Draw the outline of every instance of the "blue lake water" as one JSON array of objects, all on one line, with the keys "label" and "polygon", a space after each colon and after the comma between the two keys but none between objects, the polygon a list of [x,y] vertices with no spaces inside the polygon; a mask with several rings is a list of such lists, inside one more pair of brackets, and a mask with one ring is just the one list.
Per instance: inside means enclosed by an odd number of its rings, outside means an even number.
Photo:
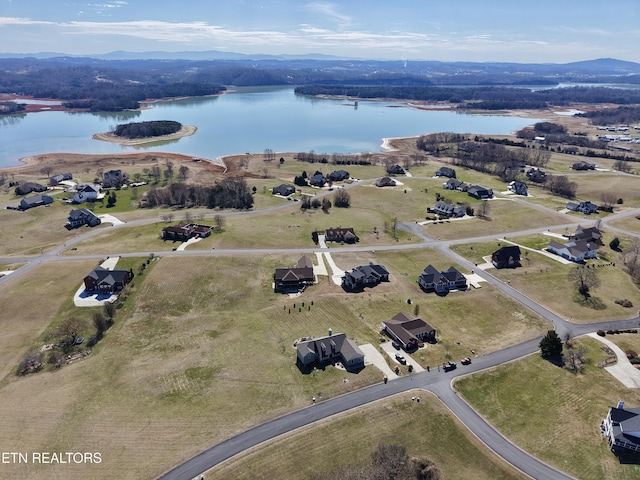
[{"label": "blue lake water", "polygon": [[[297,152],[336,153],[376,152],[381,150],[383,138],[412,136],[435,132],[446,132],[492,134],[507,134],[539,120],[497,115],[472,115],[446,111],[433,111],[413,109],[400,102],[372,101],[359,101],[356,109],[350,100],[319,99],[296,95],[291,87],[279,88],[245,89],[215,97],[203,97],[149,104],[142,111],[118,113],[88,113],[46,112],[0,117],[0,167],[18,165],[20,158],[45,153],[115,153],[145,151],[163,151],[208,158],[247,152],[262,153],[266,149]],[[195,135],[170,142],[153,144],[142,147],[127,147],[92,139],[93,134],[108,131],[120,123],[137,122],[152,120],[172,120],[199,128]]]}]

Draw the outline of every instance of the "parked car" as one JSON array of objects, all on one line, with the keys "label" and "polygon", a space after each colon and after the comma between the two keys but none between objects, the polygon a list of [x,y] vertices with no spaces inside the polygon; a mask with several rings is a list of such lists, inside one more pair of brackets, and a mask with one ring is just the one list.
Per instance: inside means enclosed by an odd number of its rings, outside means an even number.
[{"label": "parked car", "polygon": [[472,364],[471,363],[471,359],[467,357],[461,359],[461,364],[466,365]]},{"label": "parked car", "polygon": [[78,337],[77,339],[76,337],[75,344],[79,345],[83,343],[85,339],[83,338],[85,337]]},{"label": "parked car", "polygon": [[395,357],[398,362],[404,365],[406,364],[406,360],[404,356],[400,354],[395,354]]},{"label": "parked car", "polygon": [[394,342],[393,340],[392,345],[396,350],[400,350],[401,346],[399,342],[395,341]]},{"label": "parked car", "polygon": [[449,361],[443,365],[444,371],[449,371],[453,370],[457,368],[457,364],[454,362]]}]

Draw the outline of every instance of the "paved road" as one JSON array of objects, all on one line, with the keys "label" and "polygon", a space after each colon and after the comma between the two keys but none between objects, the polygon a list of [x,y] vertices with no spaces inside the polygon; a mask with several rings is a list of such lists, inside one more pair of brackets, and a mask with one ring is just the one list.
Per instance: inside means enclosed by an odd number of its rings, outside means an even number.
[{"label": "paved road", "polygon": [[[516,447],[492,427],[454,392],[450,383],[455,374],[433,371],[413,374],[384,384],[375,385],[346,395],[325,401],[258,426],[217,445],[163,475],[163,479],[186,479],[195,477],[213,466],[253,446],[313,422],[411,389],[421,388],[436,394],[469,429],[500,456],[533,478],[558,479],[570,478]],[[474,272],[503,292],[552,323],[561,337],[567,334],[576,336],[600,329],[637,327],[640,319],[616,320],[587,324],[575,324],[567,321],[473,264],[448,248],[453,245],[467,243],[469,239],[441,241],[426,236],[416,223],[399,223],[398,228],[408,231],[422,239],[422,243],[373,246],[355,246],[332,248],[289,249],[199,250],[144,252],[126,252],[71,256],[59,256],[63,251],[94,236],[102,234],[104,229],[92,230],[40,256],[16,257],[0,257],[0,262],[23,263],[27,264],[14,273],[0,278],[0,287],[45,262],[53,262],[103,258],[107,256],[135,257],[152,253],[161,256],[209,256],[247,254],[263,255],[274,253],[313,253],[326,250],[334,253],[377,250],[386,251],[431,248],[437,249],[457,263]],[[461,367],[459,373],[471,373],[523,357],[537,351],[540,339],[536,338],[515,346],[476,358],[471,366]],[[544,232],[548,228],[535,228],[514,232],[502,233],[473,238],[474,242],[496,240],[508,236],[521,236]],[[261,211],[230,212],[223,215],[230,216],[257,214],[291,207],[292,203],[288,203]],[[114,228],[160,222],[159,218],[147,218],[109,227]],[[603,224],[628,216],[640,214],[639,208],[606,217]],[[562,225],[553,225],[553,229],[574,229],[579,223],[572,221]],[[537,210],[562,215],[551,209],[536,205]],[[317,196],[329,195],[333,192],[322,191]],[[633,232],[619,230],[627,234],[638,236]],[[374,180],[352,184],[348,188]]]}]

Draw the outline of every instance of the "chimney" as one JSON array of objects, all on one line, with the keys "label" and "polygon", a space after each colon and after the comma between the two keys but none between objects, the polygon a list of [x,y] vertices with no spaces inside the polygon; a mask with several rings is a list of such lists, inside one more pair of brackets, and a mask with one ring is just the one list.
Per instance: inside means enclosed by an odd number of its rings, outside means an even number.
[{"label": "chimney", "polygon": [[328,336],[332,336],[332,330],[330,327],[328,330]]},{"label": "chimney", "polygon": [[618,401],[617,407],[615,408],[620,409],[624,409],[624,401]]}]

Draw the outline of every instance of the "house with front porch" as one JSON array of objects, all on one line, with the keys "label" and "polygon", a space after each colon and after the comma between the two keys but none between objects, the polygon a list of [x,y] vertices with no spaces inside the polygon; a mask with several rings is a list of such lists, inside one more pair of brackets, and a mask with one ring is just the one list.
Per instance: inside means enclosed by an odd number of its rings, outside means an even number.
[{"label": "house with front porch", "polygon": [[601,429],[602,433],[607,439],[610,450],[616,454],[632,453],[637,454],[640,450],[640,408],[624,408],[624,402],[619,401],[616,407],[610,407],[607,416],[601,423]]},{"label": "house with front porch", "polygon": [[340,227],[336,228],[330,228],[325,230],[325,241],[337,242],[342,243],[356,243],[359,241],[359,237],[355,233],[354,229],[350,227]]},{"label": "house with front porch", "polygon": [[333,365],[337,363],[341,363],[347,371],[356,372],[364,368],[364,354],[360,348],[343,333],[333,335],[330,331],[328,336],[299,342],[296,346],[297,360],[299,366],[305,369],[317,368],[321,368],[327,365]]},{"label": "house with front porch", "polygon": [[80,184],[76,186],[76,192],[73,197],[73,203],[83,203],[89,201],[94,201],[98,199],[101,191],[101,186],[96,184]]},{"label": "house with front porch", "polygon": [[367,287],[372,287],[377,285],[382,282],[389,282],[389,271],[382,265],[370,263],[367,265],[355,267],[351,272],[346,272],[342,280],[342,287],[348,291],[359,291]]},{"label": "house with front porch", "polygon": [[453,290],[467,290],[467,281],[465,276],[452,266],[447,271],[439,271],[432,265],[428,265],[421,274],[418,279],[418,283],[424,292],[435,292],[441,294],[445,294]]},{"label": "house with front porch", "polygon": [[101,219],[97,217],[94,213],[87,209],[82,208],[80,209],[72,209],[69,214],[66,227],[69,230],[77,228],[87,224],[90,228],[101,224]]},{"label": "house with front porch", "polygon": [[276,268],[274,275],[274,291],[277,293],[296,293],[301,291],[315,282],[315,277],[312,260],[304,254],[298,261],[296,265],[292,267],[282,267]]}]

